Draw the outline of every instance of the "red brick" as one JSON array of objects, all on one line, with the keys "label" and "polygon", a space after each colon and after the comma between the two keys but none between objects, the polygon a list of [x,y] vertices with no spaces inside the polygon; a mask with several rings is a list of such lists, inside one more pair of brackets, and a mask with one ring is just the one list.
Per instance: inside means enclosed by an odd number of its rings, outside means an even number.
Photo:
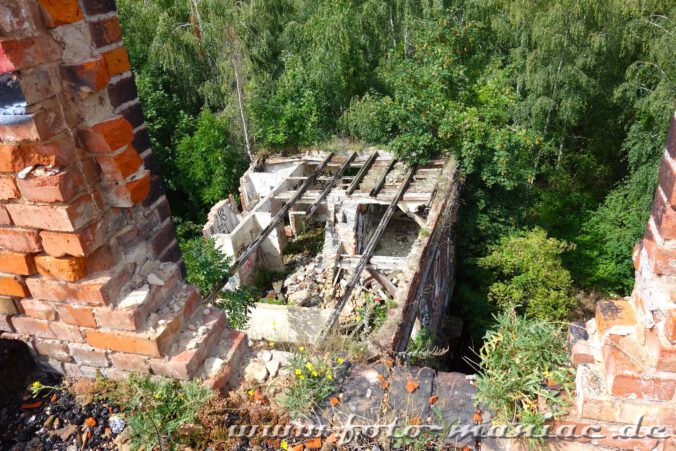
[{"label": "red brick", "polygon": [[646,251],[652,272],[657,275],[676,275],[676,249],[672,249],[664,246],[658,242],[649,223],[644,234],[643,243],[642,241],[643,247]]},{"label": "red brick", "polygon": [[116,265],[121,257],[119,256],[117,252],[114,252],[110,246],[102,246],[87,257],[86,270],[89,275],[98,273],[109,270]]},{"label": "red brick", "polygon": [[29,252],[38,252],[42,250],[40,237],[37,231],[32,229],[10,228],[0,227],[0,247],[17,252],[31,253]]},{"label": "red brick", "polygon": [[131,124],[121,116],[115,117],[117,118],[102,122],[90,128],[80,129],[78,132],[80,139],[88,150],[93,153],[107,153],[115,151],[129,145],[133,139],[133,130]]},{"label": "red brick", "polygon": [[28,291],[25,283],[21,277],[12,275],[0,275],[0,295],[12,296],[19,297],[24,297],[28,295]]},{"label": "red brick", "polygon": [[87,331],[86,335],[87,343],[96,348],[135,354],[139,354],[154,357],[160,357],[170,344],[179,330],[172,331],[165,328],[165,332],[159,335],[152,335],[140,333],[104,330],[100,329],[92,329]]},{"label": "red brick", "polygon": [[14,176],[0,176],[0,200],[8,200],[18,198],[20,194],[18,190],[16,185]]},{"label": "red brick", "polygon": [[129,280],[129,271],[126,267],[111,275],[104,275],[97,277],[83,279],[75,283],[46,279],[34,276],[28,278],[26,282],[32,296],[36,298],[60,302],[76,302],[94,305],[108,305],[116,299],[119,291]]},{"label": "red brick", "polygon": [[40,338],[54,339],[57,338],[54,332],[50,328],[50,322],[45,320],[31,318],[24,316],[16,316],[12,318],[12,323],[17,333],[25,335],[33,335]]},{"label": "red brick", "polygon": [[23,298],[20,302],[26,316],[39,319],[53,321],[57,320],[57,313],[53,306],[48,303],[30,298]]},{"label": "red brick", "polygon": [[112,12],[116,11],[115,0],[83,0],[82,2],[84,6],[86,12],[88,16],[103,14]]},{"label": "red brick", "polygon": [[97,160],[105,177],[116,180],[125,180],[131,175],[135,173],[141,168],[143,161],[133,147],[130,145],[112,155],[98,156]]},{"label": "red brick", "polygon": [[116,207],[125,208],[131,207],[144,201],[150,192],[151,188],[151,176],[150,171],[144,170],[131,176],[126,182],[108,181],[102,183],[101,188],[108,204]]},{"label": "red brick", "polygon": [[665,143],[665,148],[672,158],[676,158],[676,116],[672,115]]},{"label": "red brick", "polygon": [[46,253],[52,256],[58,257],[66,255],[77,256],[85,256],[90,254],[104,243],[107,238],[107,225],[102,221],[96,221],[91,224],[76,232],[70,233],[63,233],[44,231],[40,232],[42,243]]},{"label": "red brick", "polygon": [[149,372],[148,357],[136,354],[118,353],[112,353],[110,357],[114,367],[121,370],[132,372],[138,372],[145,373]]},{"label": "red brick", "polygon": [[[13,333],[15,330],[13,326],[12,325],[12,315],[7,315],[0,313],[0,331]],[[6,335],[7,334],[3,334],[3,339]]]},{"label": "red brick", "polygon": [[669,309],[666,315],[665,326],[665,335],[668,340],[673,343],[676,343],[676,309]]},{"label": "red brick", "polygon": [[78,364],[102,368],[108,367],[110,364],[105,351],[101,351],[84,344],[71,344],[68,346],[71,355]]},{"label": "red brick", "polygon": [[131,70],[131,66],[126,49],[123,47],[118,47],[103,54],[104,59],[105,59],[109,74],[111,77],[122,74]]},{"label": "red brick", "polygon": [[672,208],[676,208],[676,162],[670,159],[664,158],[661,163],[659,173],[659,184],[662,190],[665,194]]},{"label": "red brick", "polygon": [[113,82],[111,82],[108,87],[108,95],[112,106],[115,109],[128,102],[134,101],[138,98],[138,94],[133,75],[129,76],[123,77]]},{"label": "red brick", "polygon": [[18,184],[21,192],[24,198],[30,201],[39,202],[67,202],[80,192],[84,184],[82,173],[76,167],[71,167],[57,174],[49,176],[30,177],[23,179],[18,179]]},{"label": "red brick", "polygon": [[38,67],[33,69],[28,73],[24,71],[18,79],[24,99],[29,107],[54,96],[60,91],[61,82],[51,75],[56,73],[53,68],[42,67]]},{"label": "red brick", "polygon": [[37,340],[35,344],[36,346],[37,352],[41,355],[47,356],[61,362],[72,362],[73,360],[69,353],[68,347],[66,343],[58,341],[46,340]]},{"label": "red brick", "polygon": [[51,322],[50,325],[51,329],[58,338],[70,342],[84,342],[84,337],[79,327],[61,322],[57,321],[58,322]]},{"label": "red brick", "polygon": [[10,217],[4,204],[0,204],[0,226],[8,225],[12,225],[11,217]]},{"label": "red brick", "polygon": [[85,18],[77,0],[38,0],[43,13],[43,18],[46,26],[50,28],[65,24],[77,22]]},{"label": "red brick", "polygon": [[121,30],[118,18],[115,16],[113,17],[95,22],[89,22],[89,26],[92,37],[92,39],[97,47],[104,47],[121,40]]},{"label": "red brick", "polygon": [[97,92],[106,87],[110,78],[105,58],[99,58],[99,59],[72,65],[62,66],[61,72],[65,81],[84,92]]},{"label": "red brick", "polygon": [[17,307],[16,303],[12,297],[0,296],[0,314],[7,315],[13,315],[21,313],[20,309]]},{"label": "red brick", "polygon": [[93,314],[92,307],[76,305],[74,304],[54,304],[56,310],[59,316],[59,320],[68,324],[84,327],[91,328],[97,327],[97,324]]},{"label": "red brick", "polygon": [[614,328],[627,329],[633,328],[636,323],[636,317],[632,305],[627,301],[620,298],[615,300],[606,300],[600,301],[597,305],[595,318],[598,332],[601,337],[608,331]]},{"label": "red brick", "polygon": [[657,324],[652,328],[646,331],[646,350],[654,360],[656,370],[663,372],[676,373],[676,345],[671,344],[665,335],[666,325]]},{"label": "red brick", "polygon": [[61,110],[56,108],[54,104],[50,104],[45,107],[29,114],[19,116],[15,116],[16,120],[11,122],[0,123],[0,135],[6,141],[42,141],[50,139],[59,133],[63,128],[63,118]]},{"label": "red brick", "polygon": [[34,34],[39,27],[41,20],[41,14],[36,5],[31,2],[24,3],[16,1],[11,2],[5,1],[0,4],[0,39],[5,40],[28,36]]},{"label": "red brick", "polygon": [[7,251],[0,251],[0,272],[21,275],[30,275],[35,274],[36,270],[32,255]]},{"label": "red brick", "polygon": [[86,261],[84,257],[74,257],[70,256],[62,257],[54,257],[46,255],[40,255],[35,257],[35,262],[38,272],[45,277],[53,279],[62,280],[72,282],[76,281],[84,277],[86,272],[85,263]]},{"label": "red brick", "polygon": [[67,166],[76,159],[78,152],[66,135],[60,135],[46,143],[26,143],[14,145],[0,144],[0,172],[19,172],[30,165],[61,166]]},{"label": "red brick", "polygon": [[44,48],[47,38],[35,37],[27,37],[27,38],[5,41],[0,41],[0,73],[11,72],[35,66],[46,61],[44,53]]},{"label": "red brick", "polygon": [[99,208],[95,198],[89,194],[84,194],[73,201],[68,205],[42,205],[8,204],[7,208],[14,223],[19,226],[32,227],[53,231],[61,231],[72,232],[79,229],[97,217],[99,213]]},{"label": "red brick", "polygon": [[655,195],[651,215],[660,235],[665,240],[672,240],[676,239],[676,212],[665,200],[661,193],[661,189],[658,189]]}]

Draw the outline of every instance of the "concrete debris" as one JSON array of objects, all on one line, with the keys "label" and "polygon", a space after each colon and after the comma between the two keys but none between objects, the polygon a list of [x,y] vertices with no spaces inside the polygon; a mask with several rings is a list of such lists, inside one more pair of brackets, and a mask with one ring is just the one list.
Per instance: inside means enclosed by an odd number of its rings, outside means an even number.
[{"label": "concrete debris", "polygon": [[157,286],[164,286],[165,284],[166,283],[155,274],[151,273],[147,276],[147,280],[149,284]]}]

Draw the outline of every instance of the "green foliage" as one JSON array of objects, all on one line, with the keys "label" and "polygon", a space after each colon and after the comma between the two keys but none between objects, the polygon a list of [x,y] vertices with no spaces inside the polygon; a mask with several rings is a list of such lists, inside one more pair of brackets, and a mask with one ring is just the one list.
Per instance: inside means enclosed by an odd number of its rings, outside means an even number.
[{"label": "green foliage", "polygon": [[120,405],[122,413],[132,433],[132,444],[135,449],[143,448],[152,449],[157,446],[161,449],[173,449],[177,444],[177,433],[180,427],[195,422],[197,413],[213,394],[198,381],[180,381],[147,375],[139,375],[133,374],[125,381],[118,383],[106,393],[107,398],[111,401]]},{"label": "green foliage", "polygon": [[502,238],[489,255],[479,260],[479,265],[495,275],[495,280],[488,288],[488,298],[497,304],[503,312],[515,309],[531,317],[543,320],[561,320],[567,317],[573,302],[572,291],[572,278],[561,262],[561,255],[571,249],[571,245],[553,238],[549,238],[544,230],[538,228]]},{"label": "green foliage", "polygon": [[246,286],[242,286],[234,290],[225,290],[221,292],[215,302],[217,306],[221,308],[227,313],[229,325],[233,328],[241,330],[245,329],[248,323],[250,311],[259,298],[259,293],[254,289]]},{"label": "green foliage", "polygon": [[558,392],[547,388],[548,381],[554,385],[561,385],[566,395],[570,396],[569,387],[573,382],[574,376],[569,365],[569,359],[565,344],[565,336],[560,325],[516,315],[513,310],[496,315],[496,325],[484,336],[484,343],[479,354],[481,358],[481,370],[476,380],[477,389],[476,400],[495,415],[494,422],[498,424],[542,426],[546,418],[538,406],[538,397],[542,398],[555,417],[566,412],[567,401]]},{"label": "green foliage", "polygon": [[236,192],[239,185],[239,178],[246,169],[247,165],[245,157],[238,148],[229,142],[229,130],[226,123],[205,109],[199,116],[194,134],[182,138],[177,146],[176,165],[179,172],[177,183],[181,190],[189,194],[187,201],[194,206],[199,206],[206,211],[215,203],[224,198],[230,193]]},{"label": "green foliage", "polygon": [[290,359],[289,364],[293,371],[291,384],[280,398],[280,403],[289,413],[292,417],[296,418],[302,414],[310,412],[317,407],[330,395],[336,391],[338,387],[336,380],[336,372],[343,363],[343,359],[335,356],[319,356],[311,354],[301,347],[298,352]]},{"label": "green foliage", "polygon": [[201,237],[188,240],[181,243],[181,248],[186,269],[188,282],[197,286],[204,297],[215,291],[225,280],[229,274],[230,260],[215,245],[214,239],[205,239]]}]

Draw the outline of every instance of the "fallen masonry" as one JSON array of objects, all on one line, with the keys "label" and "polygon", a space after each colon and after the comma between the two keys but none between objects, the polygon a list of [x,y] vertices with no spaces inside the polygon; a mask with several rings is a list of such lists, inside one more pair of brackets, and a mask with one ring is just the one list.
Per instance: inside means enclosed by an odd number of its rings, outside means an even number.
[{"label": "fallen masonry", "polygon": [[234,274],[225,289],[234,289],[241,285],[255,286],[261,293],[261,299],[253,311],[247,331],[251,338],[287,343],[315,343],[334,330],[344,335],[365,334],[376,349],[394,352],[405,351],[409,338],[424,328],[434,335],[439,331],[453,289],[454,245],[451,229],[456,217],[459,186],[455,160],[451,158],[435,160],[414,168],[396,160],[391,153],[376,149],[327,152],[316,151],[289,157],[270,157],[249,169],[241,179],[240,194],[242,209],[230,198],[213,206],[203,230],[205,236],[214,239],[217,247],[234,260]]}]

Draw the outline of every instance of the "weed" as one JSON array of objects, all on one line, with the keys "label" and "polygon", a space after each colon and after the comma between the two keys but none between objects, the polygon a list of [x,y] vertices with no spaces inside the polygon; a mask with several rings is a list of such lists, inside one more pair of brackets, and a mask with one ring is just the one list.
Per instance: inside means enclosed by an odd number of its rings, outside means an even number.
[{"label": "weed", "polygon": [[213,239],[206,239],[199,237],[182,242],[181,247],[186,268],[188,282],[197,286],[200,290],[203,296],[207,296],[219,288],[220,284],[228,277],[229,273],[230,259],[225,256],[221,250],[216,247]]},{"label": "weed", "polygon": [[337,370],[343,363],[343,359],[339,357],[330,357],[324,358],[307,353],[302,346],[298,352],[290,359],[289,364],[293,371],[291,385],[285,390],[284,394],[280,399],[280,403],[289,413],[294,418],[312,410],[337,389],[338,385],[335,379]]},{"label": "weed", "polygon": [[441,348],[434,345],[434,338],[429,328],[423,327],[417,335],[409,342],[407,350],[404,354],[409,360],[409,365],[416,366],[428,362],[431,358],[442,356],[448,352],[448,348]]},{"label": "weed", "polygon": [[259,298],[257,291],[254,289],[246,286],[242,286],[234,290],[223,290],[215,301],[216,305],[227,313],[229,323],[231,327],[241,330],[245,329],[248,323],[250,311]]},{"label": "weed", "polygon": [[494,421],[500,424],[510,424],[533,425],[537,428],[541,427],[549,415],[538,408],[538,398],[546,403],[548,409],[554,417],[564,411],[568,403],[558,390],[553,390],[547,387],[559,384],[566,393],[573,382],[573,373],[566,350],[565,339],[561,326],[544,321],[522,317],[511,311],[496,316],[497,325],[486,334],[484,342],[479,354],[481,358],[481,371],[477,378],[477,400],[485,405],[495,414]]},{"label": "weed", "polygon": [[179,429],[184,425],[192,424],[195,420],[198,412],[212,395],[209,390],[196,381],[185,381],[181,382],[171,379],[152,377],[148,375],[131,375],[128,380],[117,383],[114,388],[110,388],[106,396],[113,402],[119,404],[127,422],[132,431],[132,443],[135,449],[142,447],[146,449],[153,449],[156,445],[161,449],[172,449],[178,442],[177,437]]}]

